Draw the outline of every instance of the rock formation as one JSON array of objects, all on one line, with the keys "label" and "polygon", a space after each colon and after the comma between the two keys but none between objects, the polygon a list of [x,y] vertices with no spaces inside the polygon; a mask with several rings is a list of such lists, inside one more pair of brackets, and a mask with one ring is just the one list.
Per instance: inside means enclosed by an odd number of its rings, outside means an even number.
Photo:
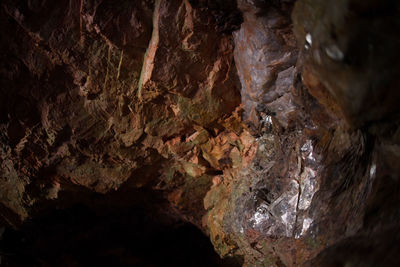
[{"label": "rock formation", "polygon": [[[143,218],[150,218],[149,229],[184,222],[194,225],[208,236],[220,257],[231,259],[229,263],[216,260],[212,264],[256,266],[334,266],[397,265],[400,189],[400,106],[399,61],[400,4],[396,1],[350,0],[230,0],[226,1],[186,0],[94,0],[20,1],[3,0],[1,4],[0,24],[3,31],[0,73],[0,221],[4,233],[42,229],[35,240],[47,234],[39,225],[42,218],[52,226],[58,223],[54,210],[70,210],[75,204],[84,205],[87,209],[77,214],[103,214],[101,223],[89,215],[82,216],[99,227],[88,236],[101,234],[105,228],[113,226],[110,215],[147,229]],[[66,264],[86,265],[73,254],[63,258]],[[19,250],[5,237],[5,255]],[[53,259],[41,258],[35,258],[41,265],[58,264]],[[19,266],[15,258],[5,256],[5,262],[13,266]],[[146,264],[140,261],[124,261],[122,265]],[[75,228],[77,241],[82,230]]]}]

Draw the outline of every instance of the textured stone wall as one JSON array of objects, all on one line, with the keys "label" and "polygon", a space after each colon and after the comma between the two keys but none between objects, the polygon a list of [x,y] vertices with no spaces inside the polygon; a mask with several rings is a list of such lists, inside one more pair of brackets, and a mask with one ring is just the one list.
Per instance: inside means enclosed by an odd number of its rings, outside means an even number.
[{"label": "textured stone wall", "polygon": [[[249,1],[162,0],[150,1],[74,0],[46,1],[4,1],[0,3],[0,26],[4,33],[0,41],[0,212],[2,224],[17,229],[40,211],[53,210],[61,195],[118,194],[147,190],[159,196],[166,212],[195,225],[207,234],[220,256],[239,258],[248,266],[271,266],[328,265],[334,262],[362,266],[367,260],[376,263],[394,264],[396,259],[383,259],[379,246],[391,248],[390,253],[395,254],[397,236],[390,236],[398,227],[400,138],[399,101],[399,5],[396,1],[385,2],[349,0]],[[363,258],[364,251],[378,251],[369,258]],[[372,234],[376,243],[364,245]]]}]

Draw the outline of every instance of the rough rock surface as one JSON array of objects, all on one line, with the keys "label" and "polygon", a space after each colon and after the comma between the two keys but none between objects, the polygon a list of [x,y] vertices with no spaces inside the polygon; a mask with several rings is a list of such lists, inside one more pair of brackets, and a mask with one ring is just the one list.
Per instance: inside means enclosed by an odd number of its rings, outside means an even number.
[{"label": "rough rock surface", "polygon": [[[400,137],[399,96],[399,5],[395,0],[385,2],[350,0],[337,1],[331,0],[268,1],[254,0],[222,1],[190,0],[122,1],[100,0],[20,1],[3,0],[1,4],[0,24],[5,38],[1,38],[0,93],[0,212],[2,225],[17,229],[24,228],[25,222],[57,207],[67,207],[78,202],[102,206],[105,202],[91,200],[93,192],[103,194],[110,205],[126,213],[129,205],[121,204],[120,199],[145,205],[153,217],[168,216],[194,224],[208,235],[220,257],[231,257],[248,266],[322,266],[380,264],[393,265],[399,262],[394,256],[398,251],[398,230]],[[159,196],[153,204],[145,204],[149,195],[140,190]],[[384,258],[386,247],[393,258]]]},{"label": "rough rock surface", "polygon": [[[175,193],[175,201],[180,201],[182,187],[193,185],[190,178],[199,183],[198,194],[188,205],[200,200],[211,181],[212,173],[224,167],[217,161],[225,156],[213,151],[214,138],[227,139],[226,128],[221,124],[232,115],[226,127],[238,120],[231,114],[241,102],[233,59],[233,43],[230,35],[218,31],[217,22],[211,11],[200,7],[196,9],[187,1],[124,1],[117,5],[111,1],[65,1],[55,4],[45,2],[5,1],[2,5],[2,23],[11,39],[3,39],[2,47],[5,52],[2,70],[2,180],[2,204],[4,209],[15,215],[14,225],[28,217],[30,207],[42,198],[56,198],[59,191],[68,190],[68,185],[79,185],[101,193],[117,190],[126,181],[133,187],[141,187],[174,178],[166,183]],[[221,153],[229,153],[235,145],[225,145]],[[235,152],[240,159],[240,153],[236,148]],[[240,126],[236,126],[239,136]]]}]

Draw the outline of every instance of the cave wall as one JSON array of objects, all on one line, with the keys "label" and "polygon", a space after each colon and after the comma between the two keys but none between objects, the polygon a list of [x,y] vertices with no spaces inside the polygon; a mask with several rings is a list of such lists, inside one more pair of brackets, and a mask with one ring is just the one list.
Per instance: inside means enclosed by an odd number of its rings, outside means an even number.
[{"label": "cave wall", "polygon": [[[234,142],[239,139],[241,132],[239,118],[232,113],[240,103],[240,96],[233,58],[233,43],[230,32],[241,23],[239,11],[232,15],[229,9],[222,11],[217,6],[213,9],[202,7],[201,2],[194,7],[187,1],[64,1],[56,4],[44,1],[5,1],[2,5],[2,26],[10,37],[2,40],[2,47],[5,52],[2,69],[2,174],[3,180],[2,201],[3,209],[16,219],[9,223],[16,224],[28,217],[29,209],[40,199],[57,197],[57,192],[73,185],[80,185],[96,192],[105,193],[116,190],[127,181],[132,187],[157,186],[162,190],[174,192],[177,203],[182,193],[195,177],[199,190],[187,206],[197,205],[211,181],[211,174],[222,170],[224,164],[217,163],[224,155],[213,155],[212,150],[217,138],[226,140],[231,123],[237,129]],[[230,150],[238,146],[234,144],[223,147]],[[239,157],[240,153],[237,147],[234,153]]]},{"label": "cave wall", "polygon": [[[400,137],[399,119],[398,58],[399,5],[395,0],[384,3],[354,0],[332,1],[309,0],[289,1],[202,1],[177,0],[135,1],[90,0],[36,1],[5,1],[1,2],[0,24],[3,31],[0,73],[0,152],[0,212],[2,224],[18,229],[27,220],[62,203],[90,200],[90,194],[128,194],[142,189],[152,192],[164,200],[156,203],[170,214],[195,225],[207,234],[220,256],[241,258],[246,266],[297,266],[303,264],[329,265],[335,256],[339,263],[364,264],[362,254],[379,246],[392,247],[398,236],[387,239],[388,233],[398,228]],[[360,245],[371,236],[377,237],[375,243],[364,247]],[[380,262],[379,250],[370,260]],[[351,254],[345,246],[360,248]],[[68,200],[75,192],[79,192],[79,198]]]}]

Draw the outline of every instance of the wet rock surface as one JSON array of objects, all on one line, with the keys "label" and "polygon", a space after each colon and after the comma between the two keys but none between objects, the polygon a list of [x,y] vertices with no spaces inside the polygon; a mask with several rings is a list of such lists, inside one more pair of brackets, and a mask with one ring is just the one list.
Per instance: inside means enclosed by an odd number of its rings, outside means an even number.
[{"label": "wet rock surface", "polygon": [[[394,115],[390,102],[383,104],[386,96],[398,100],[397,88],[393,92],[382,84],[396,87],[396,76],[368,76],[378,64],[388,64],[390,56],[375,49],[358,65],[348,63],[339,49],[333,48],[318,57],[326,38],[333,38],[329,31],[321,28],[327,25],[338,31],[335,38],[337,42],[360,42],[353,39],[359,34],[371,39],[366,45],[373,46],[376,41],[375,32],[365,36],[366,28],[393,22],[390,15],[372,11],[376,6],[371,3],[363,3],[363,11],[377,17],[377,21],[366,21],[363,14],[355,12],[357,1],[342,1],[339,6],[333,1],[298,1],[292,14],[300,55],[296,65],[291,61],[289,54],[296,59],[297,51],[290,41],[291,32],[286,33],[289,37],[282,34],[290,21],[272,24],[281,20],[287,8],[286,4],[277,5],[254,2],[238,1],[244,16],[244,22],[239,32],[235,33],[235,58],[242,84],[242,99],[244,106],[244,119],[250,126],[250,130],[256,137],[257,151],[250,165],[239,170],[231,179],[232,184],[223,189],[212,189],[208,195],[212,200],[220,195],[219,191],[231,191],[225,197],[225,201],[213,201],[215,208],[209,212],[209,222],[218,214],[219,222],[213,226],[226,234],[223,240],[217,233],[214,240],[223,255],[244,255],[245,265],[288,266],[301,265],[315,257],[310,266],[333,266],[351,264],[362,266],[368,261],[362,258],[369,248],[371,254],[379,244],[391,246],[397,237],[386,240],[384,232],[396,224],[391,214],[396,218],[397,186],[400,171],[395,166],[389,167],[388,157],[392,160],[398,156],[382,157],[384,147],[389,146],[393,153],[398,154],[398,114]],[[385,195],[394,206],[390,208],[375,204],[372,212],[370,204],[380,202],[376,198],[376,189]],[[377,236],[376,243],[362,246],[358,249],[354,242],[362,242],[366,236]],[[394,191],[382,188],[388,174]],[[393,66],[387,66],[384,72],[399,73]],[[369,256],[368,260],[378,264],[380,256]],[[387,33],[386,39],[394,38],[398,42],[398,36]],[[361,55],[350,52],[347,56],[354,59]],[[382,262],[395,265],[395,261],[385,258]],[[379,116],[381,123],[370,123]],[[357,25],[346,28],[353,21],[357,21]],[[395,59],[399,51],[391,50]],[[391,115],[382,121],[385,112]],[[338,241],[337,246],[324,250]],[[394,245],[393,251],[398,251],[398,246]],[[335,25],[340,22],[343,29]]]},{"label": "wet rock surface", "polygon": [[[395,1],[384,2],[351,0],[335,1],[306,0],[292,1],[190,1],[186,0],[128,1],[85,1],[66,0],[61,2],[35,1],[2,1],[0,23],[4,36],[0,42],[2,49],[0,103],[0,208],[4,261],[10,266],[55,264],[58,258],[66,264],[86,265],[100,251],[107,255],[97,261],[124,266],[138,264],[153,266],[171,265],[250,266],[355,266],[398,265],[394,255],[399,252],[397,231],[398,227],[400,138],[398,59],[399,4]],[[44,250],[65,238],[59,227],[69,228],[71,234],[65,247],[54,247],[51,253]],[[86,256],[69,245],[75,242],[93,246]],[[218,259],[203,234],[208,236],[215,250],[225,261]],[[12,255],[26,255],[28,260],[22,262]],[[154,260],[153,254],[162,255],[163,261]],[[95,237],[104,234],[100,241]]]}]

